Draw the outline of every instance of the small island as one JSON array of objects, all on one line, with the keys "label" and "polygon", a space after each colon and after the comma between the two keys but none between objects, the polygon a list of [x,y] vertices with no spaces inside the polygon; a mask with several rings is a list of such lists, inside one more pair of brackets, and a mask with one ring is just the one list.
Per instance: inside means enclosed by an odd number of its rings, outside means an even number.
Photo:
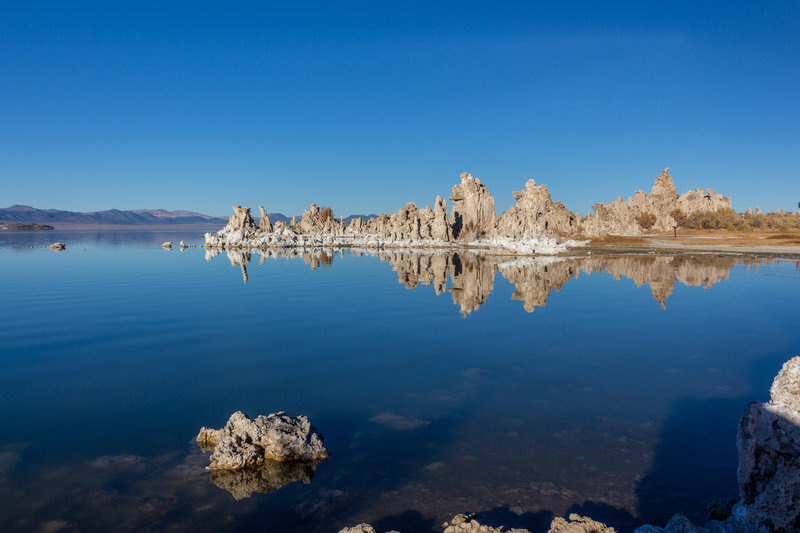
[{"label": "small island", "polygon": [[0,231],[42,231],[55,230],[54,226],[46,224],[36,223],[19,223],[11,222],[9,223],[0,223]]}]

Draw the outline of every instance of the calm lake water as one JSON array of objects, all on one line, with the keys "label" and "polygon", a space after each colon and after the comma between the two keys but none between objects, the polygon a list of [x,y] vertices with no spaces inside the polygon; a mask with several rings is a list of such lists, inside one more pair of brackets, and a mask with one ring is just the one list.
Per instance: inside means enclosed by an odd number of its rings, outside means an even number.
[{"label": "calm lake water", "polygon": [[[642,522],[663,523],[676,511],[702,522],[709,501],[736,495],[736,423],[749,400],[767,400],[770,383],[784,361],[800,352],[800,271],[796,262],[666,256],[516,259],[467,253],[308,250],[291,254],[208,254],[201,248],[161,250],[162,240],[201,242],[201,232],[0,232],[0,531],[243,531],[331,531],[366,520],[383,529],[431,532],[458,512],[483,512],[488,521],[546,531],[552,516],[579,511],[628,531]],[[236,409],[254,416],[283,410],[291,415],[306,414],[324,436],[332,458],[316,467],[213,480],[204,467],[209,460],[192,441],[201,426],[221,427]],[[56,240],[68,243],[64,253],[41,248]]]}]

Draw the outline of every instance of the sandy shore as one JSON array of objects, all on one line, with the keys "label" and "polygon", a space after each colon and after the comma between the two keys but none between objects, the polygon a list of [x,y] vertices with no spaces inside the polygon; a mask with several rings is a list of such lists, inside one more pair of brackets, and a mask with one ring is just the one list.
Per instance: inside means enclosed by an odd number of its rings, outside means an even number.
[{"label": "sandy shore", "polygon": [[761,257],[777,257],[800,258],[800,246],[789,245],[745,244],[730,244],[722,242],[711,244],[704,242],[690,242],[680,239],[654,238],[639,238],[633,243],[593,244],[570,250],[572,255],[596,254],[618,255],[623,254],[646,254],[650,253],[669,254],[684,254],[747,255]]}]

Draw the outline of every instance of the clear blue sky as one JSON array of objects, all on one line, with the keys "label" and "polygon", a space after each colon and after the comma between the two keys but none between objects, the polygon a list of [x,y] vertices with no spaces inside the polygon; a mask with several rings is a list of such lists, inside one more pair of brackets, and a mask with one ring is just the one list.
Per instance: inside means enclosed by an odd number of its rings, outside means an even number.
[{"label": "clear blue sky", "polygon": [[0,208],[16,203],[72,210],[153,208],[186,209],[227,216],[232,204],[263,205],[270,211],[299,214],[310,202],[331,205],[338,214],[394,211],[409,201],[428,206],[438,194],[447,196],[463,170],[481,178],[495,196],[499,213],[514,203],[510,193],[533,176],[571,209],[585,213],[592,203],[647,189],[662,169],[669,165],[679,190],[707,186],[734,198],[734,208],[797,209],[800,189],[800,1],[785,2],[586,2],[328,3],[88,2],[3,2],[0,11]]}]

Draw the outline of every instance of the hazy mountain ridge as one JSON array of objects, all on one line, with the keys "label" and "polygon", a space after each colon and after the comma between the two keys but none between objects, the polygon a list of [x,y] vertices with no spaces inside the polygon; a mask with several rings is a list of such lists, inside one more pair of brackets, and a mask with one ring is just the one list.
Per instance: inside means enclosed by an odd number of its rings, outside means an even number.
[{"label": "hazy mountain ridge", "polygon": [[[228,221],[228,217],[216,217],[196,212],[184,210],[145,209],[127,210],[112,209],[92,212],[78,212],[54,209],[39,209],[31,206],[18,204],[5,208],[0,208],[0,223],[32,223],[47,224],[55,226],[64,225],[118,225],[122,226],[135,225],[175,225],[179,224],[192,225],[225,225]],[[287,216],[281,213],[267,213],[272,223],[280,221],[287,223],[291,222],[291,216]],[[345,218],[345,224],[358,217],[367,218],[373,217],[377,215],[352,215]],[[297,215],[298,220],[302,217]]]},{"label": "hazy mountain ridge", "polygon": [[24,205],[15,205],[7,208],[0,208],[0,222],[43,223],[57,226],[61,224],[74,225],[147,225],[170,224],[223,224],[227,222],[227,217],[214,217],[204,214],[186,211],[146,210],[148,209],[127,211],[115,209],[93,212],[77,212],[52,209],[39,209]]}]

